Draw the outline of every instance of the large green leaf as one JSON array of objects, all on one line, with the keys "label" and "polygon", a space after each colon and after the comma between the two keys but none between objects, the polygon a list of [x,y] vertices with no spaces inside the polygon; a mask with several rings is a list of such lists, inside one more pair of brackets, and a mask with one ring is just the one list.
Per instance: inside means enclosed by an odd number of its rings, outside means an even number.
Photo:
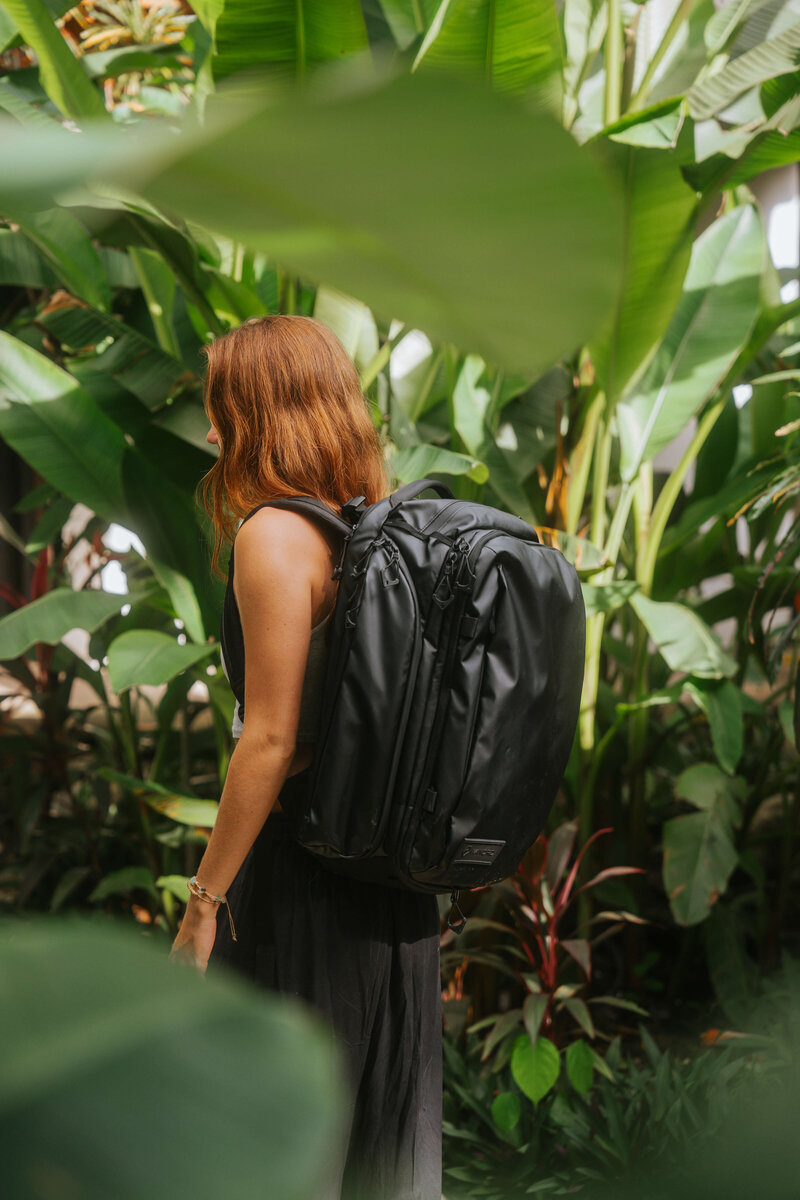
[{"label": "large green leaf", "polygon": [[84,228],[72,213],[62,207],[35,212],[7,211],[3,214],[18,225],[25,235],[39,250],[68,289],[84,302],[103,310],[110,308],[110,291],[107,277],[98,253]]},{"label": "large green leaf", "polygon": [[746,783],[741,777],[731,778],[725,775],[714,763],[697,763],[683,771],[675,783],[675,794],[677,798],[685,800],[702,811],[716,811],[732,826],[737,827],[741,822],[741,804],[746,794]]},{"label": "large green leaf", "polygon": [[[8,76],[0,79],[0,111],[7,113],[23,126],[36,126],[50,130],[54,127],[57,119],[32,103],[30,95],[22,88],[11,84]],[[42,100],[46,99],[42,92]]]},{"label": "large green leaf", "polygon": [[[126,921],[68,916],[4,921],[0,941],[0,1012],[4,1034],[0,1051],[0,1148],[5,1196],[18,1199],[68,1194],[86,1200],[122,1200],[187,1195],[204,1200],[230,1195],[240,1200],[291,1200],[321,1196],[345,1137],[345,1079],[343,1059],[319,1016],[295,1002],[246,987],[225,967],[210,965],[205,977],[166,956],[166,943]],[[60,1180],[55,1189],[41,1180]]]},{"label": "large green leaf", "polygon": [[211,65],[215,79],[220,79],[242,70],[267,67],[302,79],[311,64],[343,58],[366,50],[369,43],[359,0],[340,0],[332,5],[326,0],[226,0],[220,7],[215,23],[215,54]]},{"label": "large green leaf", "polygon": [[380,9],[400,50],[406,50],[412,42],[418,41],[432,21],[440,5],[440,0],[380,0]]},{"label": "large green leaf", "polygon": [[533,1046],[527,1033],[521,1034],[514,1043],[511,1053],[510,1063],[512,1076],[519,1087],[534,1103],[538,1103],[554,1087],[560,1072],[560,1055],[552,1041],[545,1037],[538,1037]]},{"label": "large green leaf", "polygon": [[84,503],[96,513],[120,520],[125,510],[121,473],[126,444],[122,430],[102,412],[70,375],[41,354],[7,333],[0,331],[0,433],[29,464],[58,489],[75,501]]},{"label": "large green leaf", "polygon": [[595,1062],[594,1055],[589,1044],[581,1039],[568,1045],[566,1053],[566,1064],[567,1074],[571,1084],[580,1094],[587,1094],[591,1089],[593,1079]]},{"label": "large green leaf", "polygon": [[762,222],[755,205],[744,205],[726,214],[703,232],[694,244],[683,292],[668,328],[643,377],[617,409],[621,449],[621,474],[628,481],[637,474],[642,462],[653,457],[679,433],[713,393],[745,343],[758,315],[760,280],[767,252]]},{"label": "large green leaf", "polygon": [[779,35],[736,57],[721,69],[697,82],[688,92],[686,97],[691,115],[696,121],[708,118],[726,108],[737,96],[757,84],[783,74],[797,70],[800,53],[800,23],[796,23]]},{"label": "large green leaf", "polygon": [[708,717],[714,751],[720,764],[726,772],[733,773],[741,757],[744,739],[742,692],[730,679],[715,681],[689,679],[685,683],[685,687]]},{"label": "large green leaf", "polygon": [[[313,317],[327,324],[335,333],[360,371],[369,366],[375,372],[375,360],[380,350],[380,341],[375,320],[369,308],[360,301],[325,285],[320,285],[315,292]],[[384,356],[391,350],[390,346],[383,349]],[[383,364],[383,356],[378,361]]]},{"label": "large green leaf", "polygon": [[429,444],[417,444],[396,452],[391,459],[391,469],[400,484],[427,477],[432,473],[459,475],[465,475],[479,483],[485,482],[488,477],[488,471],[485,464],[470,456]]},{"label": "large green leaf", "polygon": [[56,644],[72,629],[79,628],[92,632],[112,616],[118,613],[123,605],[140,599],[141,595],[115,595],[97,590],[74,590],[60,586],[0,619],[0,659],[11,659],[23,654],[37,643]]},{"label": "large green leaf", "polygon": [[101,94],[92,84],[53,20],[50,12],[42,0],[2,0],[3,6],[16,25],[26,43],[36,52],[41,83],[50,98],[63,113],[77,121],[87,118],[97,119],[108,117]]},{"label": "large green leaf", "polygon": [[[42,197],[74,182],[98,179],[130,186],[138,178],[147,197],[164,208],[235,239],[308,279],[325,282],[366,303],[384,322],[394,317],[516,372],[541,372],[594,333],[618,287],[623,233],[621,204],[603,173],[560,124],[544,113],[531,113],[473,81],[439,75],[399,76],[372,86],[360,77],[347,85],[337,72],[334,81],[262,100],[257,112],[244,115],[242,101],[214,105],[215,119],[176,136],[145,129],[110,144],[100,133],[60,141],[35,129],[7,139],[7,152],[17,170],[0,184],[0,206],[15,196]],[[202,314],[212,332],[218,322],[207,303]],[[354,153],[360,156],[357,177],[352,166]]]},{"label": "large green leaf", "polygon": [[415,57],[412,70],[442,69],[474,74],[490,83],[497,91],[515,95],[534,90],[542,104],[560,116],[562,56],[560,23],[554,0],[509,0],[499,5],[493,0],[446,0],[440,6]]},{"label": "large green leaf", "polygon": [[200,828],[213,828],[219,807],[217,802],[174,794],[160,797],[152,794],[145,797],[147,804],[161,814],[178,823]]},{"label": "large green leaf", "polygon": [[174,386],[186,373],[184,365],[133,328],[94,308],[81,305],[66,305],[44,314],[41,319],[63,345],[73,352],[110,343],[95,359],[83,364],[84,372],[88,368],[110,376],[130,391],[149,408],[157,408],[165,404]]},{"label": "large green leaf", "polygon": [[453,411],[455,427],[468,451],[488,468],[490,485],[510,510],[523,519],[535,524],[536,519],[526,494],[515,475],[512,465],[498,445],[487,423],[492,396],[487,387],[479,382],[485,371],[485,362],[478,355],[467,355],[458,376],[453,392]]},{"label": "large green leaf", "polygon": [[501,1092],[494,1099],[491,1106],[492,1118],[499,1129],[504,1133],[508,1134],[518,1125],[521,1115],[521,1102],[518,1094],[511,1092]]},{"label": "large green leaf", "polygon": [[698,764],[683,773],[676,782],[676,796],[687,800],[701,810],[696,814],[678,817],[666,822],[663,833],[663,874],[664,884],[674,917],[682,925],[694,925],[705,919],[716,900],[725,890],[729,877],[739,859],[733,841],[733,828],[741,819],[740,802],[744,794],[744,780],[730,778],[712,764]]},{"label": "large green leaf", "polygon": [[583,595],[585,611],[587,616],[614,611],[623,606],[640,587],[638,582],[630,580],[617,580],[604,585],[598,585],[582,582],[581,587]]},{"label": "large green leaf", "polygon": [[155,898],[156,892],[151,868],[143,866],[127,866],[112,872],[104,877],[95,887],[87,898],[90,903],[95,903],[113,895],[138,890],[149,891]]},{"label": "large green leaf", "polygon": [[28,287],[56,288],[59,283],[59,277],[47,263],[41,254],[19,230],[0,229],[0,283]]},{"label": "large green leaf", "polygon": [[162,350],[176,359],[181,356],[173,321],[173,312],[175,293],[175,278],[167,263],[156,253],[143,247],[131,246],[129,252],[131,262],[146,301],[158,343]]},{"label": "large green leaf", "polygon": [[723,648],[716,634],[690,609],[679,603],[654,601],[639,591],[631,596],[629,601],[669,666],[676,671],[682,671],[702,677],[719,678],[734,675],[738,665]]},{"label": "large green leaf", "polygon": [[218,653],[218,646],[211,644],[207,645],[179,644],[175,638],[155,630],[132,630],[118,636],[109,646],[108,667],[111,683],[115,692],[120,692],[130,687],[147,685],[156,686],[166,682],[182,671],[188,669],[213,653]]},{"label": "large green leaf", "polygon": [[171,479],[166,468],[156,466],[144,452],[129,446],[122,467],[123,486],[129,513],[129,526],[141,537],[154,572],[169,594],[177,615],[183,620],[188,634],[198,643],[205,640],[207,630],[213,628],[219,617],[219,599],[210,576],[203,531],[198,521],[198,510],[184,490]]},{"label": "large green leaf", "polygon": [[[400,76],[383,85],[347,95],[298,94],[249,118],[233,117],[203,147],[183,155],[144,186],[147,195],[156,202],[267,253],[299,273],[325,281],[362,300],[385,319],[394,316],[514,370],[542,370],[592,332],[614,292],[619,271],[621,227],[619,204],[598,168],[555,121],[542,114],[527,113],[474,82],[437,76]],[[354,152],[360,154],[357,184],[351,167]]]},{"label": "large green leaf", "polygon": [[[140,779],[107,767],[98,769],[97,775],[120,784],[135,795],[143,798],[147,804],[160,813],[179,823],[194,826],[212,828],[215,822],[219,807],[217,802],[178,793],[153,781]],[[184,889],[182,898],[186,898],[187,894]]]},{"label": "large green leaf", "polygon": [[589,346],[590,357],[610,404],[615,404],[630,381],[640,373],[670,322],[679,298],[690,255],[695,195],[684,181],[673,155],[660,150],[617,144],[600,137],[589,144],[616,181],[625,204],[627,235],[621,254],[622,273],[618,294],[604,325]]}]

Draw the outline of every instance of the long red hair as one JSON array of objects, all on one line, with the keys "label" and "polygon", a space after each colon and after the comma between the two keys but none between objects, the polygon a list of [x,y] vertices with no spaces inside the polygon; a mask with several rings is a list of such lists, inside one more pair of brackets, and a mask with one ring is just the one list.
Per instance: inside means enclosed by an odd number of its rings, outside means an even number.
[{"label": "long red hair", "polygon": [[391,493],[380,436],[369,413],[354,364],[334,332],[322,322],[304,315],[280,314],[248,321],[203,348],[208,360],[203,401],[206,414],[217,432],[220,444],[218,460],[200,482],[203,507],[216,529],[211,568],[222,579],[219,560],[224,545],[233,541],[239,519],[264,500],[301,494],[321,499],[336,510],[353,495],[364,495],[369,505]]}]

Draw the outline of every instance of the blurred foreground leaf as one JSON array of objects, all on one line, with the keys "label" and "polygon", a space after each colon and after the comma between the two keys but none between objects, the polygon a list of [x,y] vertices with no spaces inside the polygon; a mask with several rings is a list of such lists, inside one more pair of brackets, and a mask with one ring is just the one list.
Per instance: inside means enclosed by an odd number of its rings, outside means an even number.
[{"label": "blurred foreground leaf", "polygon": [[260,993],[213,964],[205,976],[166,957],[166,948],[126,924],[72,917],[0,922],[0,1016],[4,1035],[0,1044],[0,1150],[5,1200],[110,1200],[163,1200],[181,1195],[206,1200],[233,1195],[239,1200],[311,1200],[321,1197],[342,1137],[343,1066],[321,1021],[295,1003]]}]

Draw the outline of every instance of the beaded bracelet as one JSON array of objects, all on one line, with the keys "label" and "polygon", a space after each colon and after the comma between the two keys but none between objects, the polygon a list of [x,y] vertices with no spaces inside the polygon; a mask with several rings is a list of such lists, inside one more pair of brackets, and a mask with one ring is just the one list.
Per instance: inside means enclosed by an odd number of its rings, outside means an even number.
[{"label": "beaded bracelet", "polygon": [[202,900],[215,904],[220,903],[224,903],[227,908],[232,938],[234,941],[238,941],[236,936],[230,908],[225,895],[213,896],[209,894],[207,889],[198,883],[196,874],[188,880],[188,886],[190,893]]}]

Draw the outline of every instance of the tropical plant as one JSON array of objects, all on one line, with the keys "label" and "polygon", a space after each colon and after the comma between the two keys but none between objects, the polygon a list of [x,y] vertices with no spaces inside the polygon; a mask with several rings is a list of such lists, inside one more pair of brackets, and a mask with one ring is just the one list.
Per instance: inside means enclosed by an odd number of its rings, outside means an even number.
[{"label": "tropical plant", "polygon": [[0,968],[4,982],[0,1007],[5,1034],[0,1055],[1,1146],[4,1166],[4,1194],[12,1200],[44,1195],[52,1188],[45,1180],[70,1180],[69,1188],[89,1200],[113,1195],[128,1200],[147,1194],[165,1195],[188,1186],[195,1196],[209,1200],[229,1187],[246,1200],[267,1193],[276,1200],[322,1197],[326,1192],[332,1157],[341,1154],[346,1080],[342,1056],[319,1017],[289,999],[258,994],[225,968],[201,979],[194,970],[166,961],[164,936],[133,929],[127,922],[71,916],[0,921]]},{"label": "tropical plant", "polygon": [[784,1065],[780,1050],[759,1044],[766,1061],[750,1058],[741,1044],[693,1053],[689,1058],[661,1048],[641,1029],[641,1048],[624,1051],[620,1039],[615,1039],[602,1058],[602,1069],[585,1092],[567,1085],[566,1079],[532,1103],[507,1067],[498,1075],[489,1075],[481,1063],[480,1040],[471,1034],[463,1056],[446,1040],[444,1101],[445,1193],[449,1200],[469,1200],[478,1196],[496,1200],[515,1200],[529,1194],[605,1196],[604,1180],[620,1188],[635,1178],[643,1196],[664,1173],[724,1132],[738,1094],[748,1095],[748,1084],[762,1075],[773,1076]]},{"label": "tropical plant", "polygon": [[[313,5],[287,15],[282,5],[198,4],[182,41],[134,52],[174,56],[193,77],[178,111],[108,117],[114,98],[70,48],[42,0],[4,0],[4,44],[30,47],[33,75],[10,68],[0,83],[5,155],[16,164],[0,184],[1,436],[41,475],[61,504],[85,503],[101,523],[118,522],[137,532],[147,551],[135,581],[160,598],[135,609],[154,663],[177,664],[186,691],[216,632],[221,596],[207,569],[207,528],[192,496],[210,462],[201,399],[201,344],[249,316],[302,311],[330,323],[354,358],[396,483],[424,473],[445,476],[458,496],[500,505],[527,520],[581,565],[589,620],[583,709],[563,799],[585,843],[599,825],[625,840],[623,860],[652,870],[625,903],[641,916],[661,918],[670,910],[655,869],[668,820],[688,822],[672,781],[699,760],[745,780],[747,791],[725,903],[738,900],[753,815],[791,770],[773,697],[750,696],[763,677],[763,647],[743,636],[752,587],[764,568],[761,547],[775,544],[781,514],[771,505],[752,512],[750,546],[740,550],[728,521],[774,479],[775,431],[799,416],[781,381],[760,382],[796,355],[800,299],[783,300],[751,184],[761,172],[798,159],[798,2],[680,5],[651,50],[655,4],[606,3]],[[108,664],[132,662],[130,633],[109,622]],[[659,455],[688,424],[692,439],[670,472],[661,471]],[[702,579],[731,574],[735,584],[715,597],[700,593]],[[752,384],[755,402],[738,409],[733,390]],[[714,627],[732,617],[737,630],[724,646]],[[791,878],[795,842],[787,835],[783,879]],[[581,922],[591,919],[590,892],[582,892]],[[150,775],[145,784],[175,787],[174,780]],[[693,962],[691,932],[680,971]],[[784,902],[775,935],[792,914]]]},{"label": "tropical plant", "polygon": [[441,966],[447,983],[443,997],[460,1008],[461,1021],[445,1020],[451,1037],[476,1014],[468,993],[476,968],[493,969],[512,979],[514,999],[502,1013],[495,1012],[467,1024],[467,1035],[483,1031],[481,1062],[490,1062],[493,1071],[500,1071],[510,1062],[512,1075],[522,1091],[537,1103],[555,1086],[561,1071],[560,1048],[567,1044],[563,1061],[569,1081],[578,1091],[588,1092],[596,1068],[603,1069],[602,1059],[589,1044],[598,1034],[589,1004],[645,1013],[630,999],[606,995],[584,996],[591,979],[593,947],[624,927],[626,922],[643,923],[627,911],[599,912],[592,920],[607,927],[592,940],[573,929],[564,930],[565,919],[581,892],[591,890],[609,879],[637,873],[637,868],[609,867],[578,888],[578,872],[589,845],[608,830],[598,831],[575,855],[577,821],[560,824],[549,839],[540,836],[511,878],[487,889],[477,915],[470,917],[469,930],[454,946],[450,931],[442,936]]}]

